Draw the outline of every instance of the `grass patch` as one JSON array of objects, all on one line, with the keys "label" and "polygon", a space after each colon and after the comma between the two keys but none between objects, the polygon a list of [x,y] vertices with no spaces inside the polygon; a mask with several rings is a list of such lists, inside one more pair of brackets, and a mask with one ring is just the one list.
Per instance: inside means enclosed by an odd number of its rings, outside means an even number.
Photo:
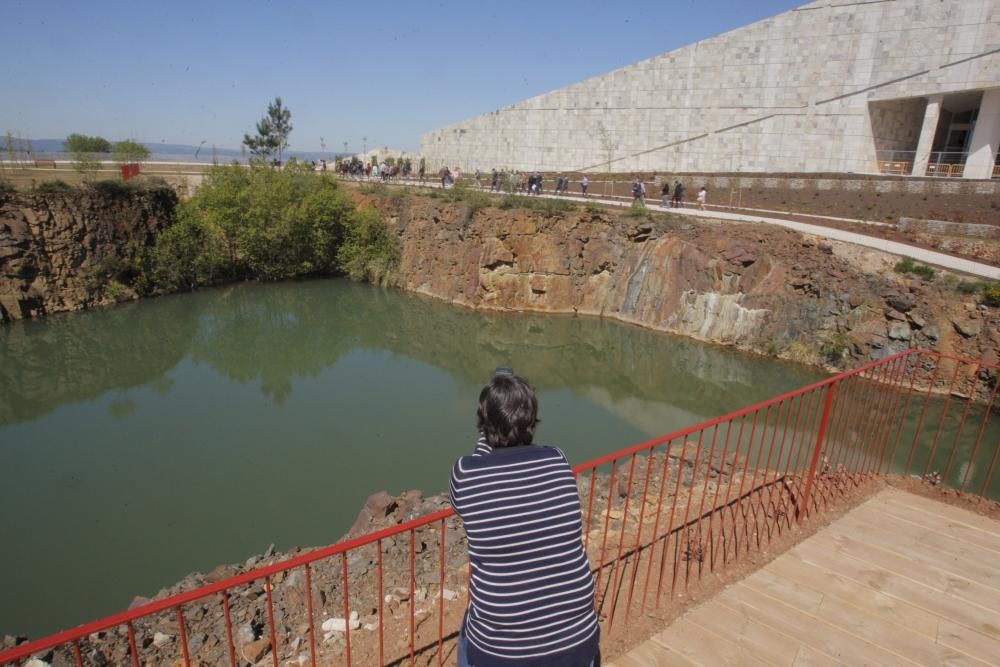
[{"label": "grass patch", "polygon": [[56,179],[49,181],[44,181],[36,185],[32,190],[32,192],[42,194],[59,194],[73,192],[76,188],[73,186],[60,179]]},{"label": "grass patch", "polygon": [[638,200],[634,200],[625,212],[624,215],[631,218],[639,218],[648,217],[650,213],[648,208],[645,206]]},{"label": "grass patch", "polygon": [[936,273],[934,269],[927,265],[918,263],[909,257],[905,257],[894,266],[894,270],[898,273],[905,274],[913,274],[918,276],[927,280],[932,280]]},{"label": "grass patch", "polygon": [[850,348],[850,340],[848,336],[845,332],[827,332],[822,338],[819,351],[822,358],[828,362],[833,363],[841,361],[847,354]]},{"label": "grass patch", "polygon": [[561,199],[552,199],[541,197],[532,197],[520,195],[510,194],[503,197],[498,204],[499,208],[506,210],[517,208],[537,211],[549,216],[558,216],[571,211],[575,208],[574,204],[569,201]]}]

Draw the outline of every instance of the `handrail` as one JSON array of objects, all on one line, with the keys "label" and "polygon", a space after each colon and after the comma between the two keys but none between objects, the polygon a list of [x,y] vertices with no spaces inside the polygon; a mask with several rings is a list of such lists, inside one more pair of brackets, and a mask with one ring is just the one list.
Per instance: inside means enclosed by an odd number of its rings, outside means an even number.
[{"label": "handrail", "polygon": [[[759,545],[784,524],[781,507],[793,509],[798,522],[827,504],[844,481],[835,472],[855,480],[889,471],[899,446],[912,402],[920,410],[905,468],[908,474],[936,382],[948,380],[948,391],[923,475],[929,474],[961,370],[973,379],[944,473],[961,468],[953,461],[984,369],[996,374],[1000,366],[936,352],[910,349],[704,422],[614,452],[572,467],[578,477],[590,471],[590,496],[585,505],[585,535],[592,525],[597,469],[611,463],[606,507],[597,507],[598,530],[604,522],[597,577],[607,567],[609,582],[621,571],[611,602],[609,625],[615,623],[619,589],[624,585],[629,558],[636,558],[624,612],[626,619],[632,611],[632,592],[640,575],[639,559],[649,556],[641,607],[654,574],[653,551],[662,544],[656,602],[664,590],[667,542],[673,540],[676,550],[670,598],[678,583],[679,557],[689,572],[691,559],[707,546],[713,571],[721,548],[721,567]],[[342,557],[345,615],[348,607],[347,552],[373,544],[379,544],[379,591],[382,585],[381,541],[400,535],[410,534],[410,585],[413,589],[413,535],[417,529],[441,525],[441,588],[438,651],[443,641],[444,536],[445,522],[455,514],[448,508],[355,538],[321,548],[103,618],[0,652],[0,666],[68,644],[81,666],[79,642],[92,634],[126,625],[134,664],[139,664],[133,622],[174,610],[179,621],[185,660],[189,660],[182,607],[222,593],[231,657],[234,648],[229,621],[228,590],[261,580],[266,581],[268,611],[271,615],[271,577],[304,566],[308,582],[310,564],[337,556]],[[605,563],[607,542],[618,461],[630,460],[616,556]],[[998,390],[984,387],[989,400],[968,461],[976,460]],[[650,535],[644,521],[651,481],[659,490],[655,524]],[[667,532],[659,533],[665,490],[674,488]],[[924,390],[915,381],[922,362],[934,362],[930,382]],[[1000,456],[997,446],[978,496],[986,493]],[[673,523],[683,493],[688,493],[681,524],[689,532],[682,536]],[[634,536],[627,532],[630,500],[640,507]],[[676,472],[668,471],[673,445],[682,445]],[[758,525],[758,509],[771,508],[777,518]],[[653,461],[664,444],[662,471],[657,484]],[[725,501],[720,502],[722,466],[729,466]],[[739,521],[748,522],[752,512],[756,546],[747,526],[741,541]],[[713,500],[706,506],[713,469],[718,477]],[[699,542],[694,546],[689,515],[694,510]],[[636,468],[639,454],[646,454],[644,482]],[[965,491],[972,465],[965,467],[960,486]],[[383,624],[379,597],[379,644],[381,657]],[[942,361],[955,366],[939,378]],[[624,550],[625,539],[635,539],[635,547]],[[640,496],[634,496],[634,480],[643,488]],[[729,497],[739,478],[739,489],[734,500]],[[688,464],[690,478],[681,485]],[[314,621],[309,597],[310,629]],[[410,633],[410,651],[414,652],[414,636]]]}]

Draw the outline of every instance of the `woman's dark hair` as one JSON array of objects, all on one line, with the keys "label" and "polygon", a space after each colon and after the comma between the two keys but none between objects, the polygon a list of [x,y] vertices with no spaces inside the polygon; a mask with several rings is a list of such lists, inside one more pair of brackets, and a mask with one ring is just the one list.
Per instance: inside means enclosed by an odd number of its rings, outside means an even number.
[{"label": "woman's dark hair", "polygon": [[539,421],[537,417],[537,399],[534,391],[525,379],[515,375],[501,374],[493,377],[480,393],[477,415],[478,428],[484,435],[491,449],[531,444],[535,427]]}]

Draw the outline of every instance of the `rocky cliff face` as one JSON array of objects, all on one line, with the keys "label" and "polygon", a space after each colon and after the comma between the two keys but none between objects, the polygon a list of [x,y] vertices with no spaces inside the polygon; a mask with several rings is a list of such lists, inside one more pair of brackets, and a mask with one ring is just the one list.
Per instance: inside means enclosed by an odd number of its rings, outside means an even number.
[{"label": "rocky cliff face", "polygon": [[34,317],[61,311],[76,310],[116,300],[107,294],[100,274],[127,269],[154,240],[158,232],[171,223],[176,196],[170,189],[87,188],[57,193],[0,195],[0,321]]},{"label": "rocky cliff face", "polygon": [[1000,338],[1000,313],[936,284],[864,269],[833,253],[833,246],[788,230],[760,225],[700,222],[663,214],[636,218],[587,208],[550,216],[530,210],[487,208],[472,212],[466,204],[412,197],[383,204],[402,242],[401,283],[407,289],[475,308],[575,313],[610,317],[643,326],[772,355],[844,367],[883,358],[912,346],[996,361]]}]

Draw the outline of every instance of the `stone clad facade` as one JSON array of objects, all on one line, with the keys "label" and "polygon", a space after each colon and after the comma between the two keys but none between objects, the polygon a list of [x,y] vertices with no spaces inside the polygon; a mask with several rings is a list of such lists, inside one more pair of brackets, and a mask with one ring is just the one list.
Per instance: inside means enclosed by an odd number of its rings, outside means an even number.
[{"label": "stone clad facade", "polygon": [[[943,141],[962,142],[960,150],[950,151],[978,169],[966,177],[990,178],[1000,133],[1000,0],[819,0],[771,18],[423,135],[420,152],[434,169],[444,165],[469,169],[505,168],[522,170],[740,172],[877,172],[880,160],[899,160],[910,174],[942,158]],[[951,118],[977,111],[981,119],[968,134],[941,130]]]}]

